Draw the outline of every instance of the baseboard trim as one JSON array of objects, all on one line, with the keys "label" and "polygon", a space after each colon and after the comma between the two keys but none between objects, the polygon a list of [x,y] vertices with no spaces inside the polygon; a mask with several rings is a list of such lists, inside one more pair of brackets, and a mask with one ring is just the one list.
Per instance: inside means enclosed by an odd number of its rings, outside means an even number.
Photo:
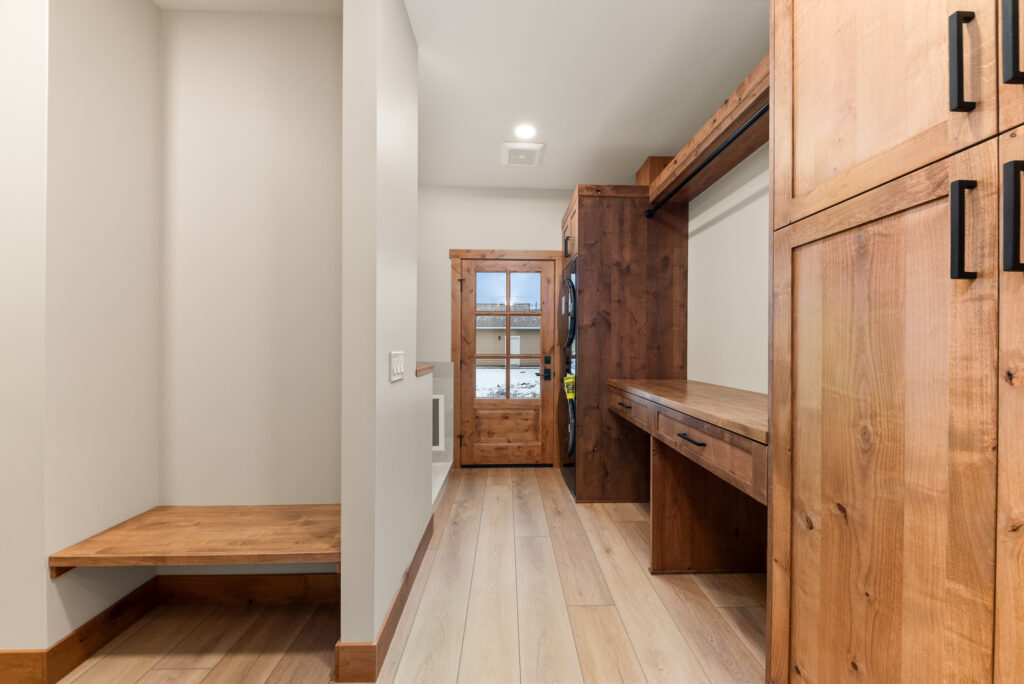
[{"label": "baseboard trim", "polygon": [[335,681],[344,683],[353,682],[376,682],[383,665],[413,585],[418,573],[433,533],[434,520],[431,516],[408,568],[404,574],[398,590],[374,642],[338,642],[336,646],[336,662]]},{"label": "baseboard trim", "polygon": [[331,573],[319,574],[205,575],[159,575],[139,587],[47,649],[0,651],[0,681],[4,684],[54,684],[156,606],[164,604],[246,604],[265,605],[295,603],[324,603],[340,600],[339,574]]}]

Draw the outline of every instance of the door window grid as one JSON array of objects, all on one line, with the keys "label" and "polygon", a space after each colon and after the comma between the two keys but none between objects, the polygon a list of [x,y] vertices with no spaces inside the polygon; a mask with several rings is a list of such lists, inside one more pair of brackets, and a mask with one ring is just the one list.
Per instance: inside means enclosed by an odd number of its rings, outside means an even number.
[{"label": "door window grid", "polygon": [[[540,399],[541,363],[540,323],[543,310],[541,299],[541,272],[479,271],[476,275],[475,313],[476,317],[475,364],[477,398]],[[518,338],[519,350],[513,354],[512,344],[513,330]],[[500,301],[501,280],[504,280],[504,301]],[[504,353],[492,351],[500,347]],[[528,338],[524,349],[524,336]]]}]

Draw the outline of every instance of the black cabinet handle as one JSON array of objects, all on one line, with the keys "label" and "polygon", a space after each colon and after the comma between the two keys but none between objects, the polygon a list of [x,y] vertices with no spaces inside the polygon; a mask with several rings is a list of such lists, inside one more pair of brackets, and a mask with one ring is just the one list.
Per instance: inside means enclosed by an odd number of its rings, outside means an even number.
[{"label": "black cabinet handle", "polygon": [[957,11],[949,16],[949,86],[950,110],[956,112],[969,112],[975,109],[977,103],[964,100],[964,65],[963,24],[971,22],[975,16],[973,11]]},{"label": "black cabinet handle", "polygon": [[1021,186],[1021,174],[1024,170],[1024,161],[1007,161],[1003,166],[1003,269],[1008,272],[1019,271],[1024,271],[1024,264],[1021,260],[1021,202],[1020,198]]},{"label": "black cabinet handle", "polygon": [[677,433],[678,436],[687,441],[699,447],[705,447],[707,443],[697,441],[690,437],[685,433]]},{"label": "black cabinet handle", "polygon": [[1003,82],[1007,84],[1019,84],[1024,83],[1024,74],[1019,65],[1020,54],[1019,15],[1019,0],[1002,0],[1002,45],[1003,49],[1002,60],[1002,72]]},{"label": "black cabinet handle", "polygon": [[950,194],[950,202],[951,206],[950,215],[951,266],[950,267],[951,279],[973,279],[977,278],[977,273],[966,271],[965,261],[966,247],[965,193],[967,189],[972,189],[977,186],[977,182],[972,180],[956,180],[951,183]]},{"label": "black cabinet handle", "polygon": [[632,409],[632,405],[628,405],[622,402],[618,402],[618,405],[623,408],[626,409]]},{"label": "black cabinet handle", "polygon": [[570,256],[569,252],[569,248],[570,236],[564,236],[563,255],[565,258]]}]

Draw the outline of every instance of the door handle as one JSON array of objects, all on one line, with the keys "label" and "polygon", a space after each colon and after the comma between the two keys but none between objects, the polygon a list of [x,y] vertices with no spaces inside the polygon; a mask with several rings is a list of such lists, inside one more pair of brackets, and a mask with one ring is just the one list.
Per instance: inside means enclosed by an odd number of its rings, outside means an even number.
[{"label": "door handle", "polygon": [[[549,368],[545,368],[543,374],[543,380],[550,380],[551,378],[551,369]],[[539,377],[541,376],[541,372],[537,372],[535,375]]]},{"label": "door handle", "polygon": [[1024,264],[1021,260],[1021,202],[1020,198],[1021,186],[1021,174],[1024,170],[1024,161],[1007,161],[1003,166],[1003,269],[1008,272],[1019,271],[1024,271]]},{"label": "door handle", "polygon": [[685,433],[677,433],[678,436],[690,443],[695,445],[699,447],[705,447],[707,443],[697,441],[690,437]]},{"label": "door handle", "polygon": [[959,112],[969,112],[975,109],[976,102],[964,100],[964,60],[963,25],[972,21],[975,15],[973,11],[956,11],[949,16],[949,87],[950,111]]},{"label": "door handle", "polygon": [[951,279],[973,279],[977,278],[977,273],[967,271],[965,264],[966,242],[965,193],[967,189],[977,188],[977,182],[972,180],[956,180],[951,183],[950,194],[950,222],[951,262],[950,269]]},{"label": "door handle", "polygon": [[1019,4],[1020,0],[1002,0],[1002,45],[1003,49],[1002,60],[1002,71],[1003,83],[1010,84],[1019,84],[1024,83],[1024,72],[1020,68]]}]

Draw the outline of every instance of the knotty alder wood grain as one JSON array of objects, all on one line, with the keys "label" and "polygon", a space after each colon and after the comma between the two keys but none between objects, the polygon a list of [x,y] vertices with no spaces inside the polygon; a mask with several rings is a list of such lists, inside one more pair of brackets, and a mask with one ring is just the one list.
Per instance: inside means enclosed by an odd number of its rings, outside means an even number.
[{"label": "knotty alder wood grain", "polygon": [[[771,4],[772,39],[771,74],[773,148],[773,225],[779,228],[944,157],[997,133],[996,3],[989,0],[964,0],[952,4],[944,0],[826,2],[805,4],[794,14],[794,0],[781,0]],[[950,112],[949,99],[948,15],[955,10],[972,11],[975,18],[964,26],[965,98],[978,103],[972,112]]]},{"label": "knotty alder wood grain", "polygon": [[[992,678],[996,507],[997,219],[996,141],[990,141],[779,231],[775,236],[772,574],[770,670],[772,681],[986,681]],[[975,280],[950,280],[950,181],[972,179],[979,184],[966,195],[967,269],[979,272]]]},{"label": "knotty alder wood grain", "polygon": [[644,186],[582,186],[577,187],[579,246],[577,279],[576,472],[576,495],[579,502],[640,502],[649,498],[649,460],[647,440],[639,432],[608,411],[607,380],[611,377],[685,378],[687,217],[685,204],[673,202],[663,207],[653,219],[644,218],[648,198]]},{"label": "knotty alder wood grain", "polygon": [[[762,60],[680,151],[650,183],[649,200],[651,204],[664,200],[715,150],[748,121],[769,99],[769,57],[765,56]],[[739,162],[768,141],[768,116],[763,117],[728,147],[717,159],[702,170],[676,197],[684,201],[696,196],[723,176]]]},{"label": "knotty alder wood grain", "polygon": [[76,566],[132,566],[338,562],[340,558],[340,504],[323,505],[249,506],[159,506],[55,554],[49,557],[49,565],[53,576]]},{"label": "knotty alder wood grain", "polygon": [[[1013,683],[1024,671],[1024,550],[1024,440],[1021,433],[1024,428],[1024,272],[999,271],[999,365],[998,369],[999,443],[998,487],[995,664],[995,681],[1001,684]],[[1024,159],[1024,130],[1019,128],[1000,137],[1000,164]],[[1002,231],[1021,231],[1023,226],[1001,225]],[[1005,193],[1011,188],[1001,187],[1001,192]]]},{"label": "knotty alder wood grain", "polygon": [[630,394],[637,395],[653,403],[665,406],[703,421],[749,438],[762,444],[768,444],[768,395],[699,382],[680,379],[608,379],[609,386]]}]

